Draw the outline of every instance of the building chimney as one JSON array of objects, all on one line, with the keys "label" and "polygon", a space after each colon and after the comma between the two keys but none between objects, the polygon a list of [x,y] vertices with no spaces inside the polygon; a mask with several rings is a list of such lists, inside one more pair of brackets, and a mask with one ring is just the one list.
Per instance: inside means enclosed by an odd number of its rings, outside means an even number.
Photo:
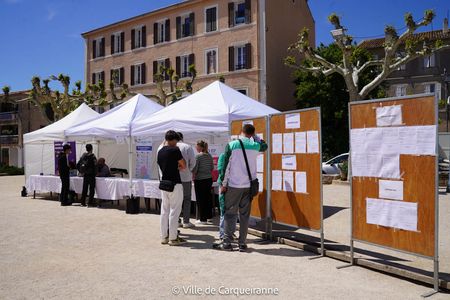
[{"label": "building chimney", "polygon": [[443,25],[443,33],[446,34],[448,33],[448,18],[444,18]]}]

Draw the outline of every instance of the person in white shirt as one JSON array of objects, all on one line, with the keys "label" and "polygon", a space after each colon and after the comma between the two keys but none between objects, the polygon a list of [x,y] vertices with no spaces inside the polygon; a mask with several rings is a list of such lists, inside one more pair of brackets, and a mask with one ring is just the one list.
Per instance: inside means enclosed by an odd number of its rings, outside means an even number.
[{"label": "person in white shirt", "polygon": [[194,227],[194,224],[190,223],[191,202],[192,188],[192,172],[196,164],[196,159],[193,147],[190,145],[183,142],[183,134],[180,132],[178,132],[179,140],[177,144],[178,148],[179,148],[186,163],[186,169],[180,171],[180,175],[182,183],[183,189],[183,207],[182,211],[183,219],[183,228],[189,228]]}]

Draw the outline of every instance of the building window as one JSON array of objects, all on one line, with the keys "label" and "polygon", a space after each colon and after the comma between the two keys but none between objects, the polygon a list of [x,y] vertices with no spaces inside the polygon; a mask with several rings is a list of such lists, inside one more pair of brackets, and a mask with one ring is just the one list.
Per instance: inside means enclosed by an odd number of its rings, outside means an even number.
[{"label": "building window", "polygon": [[229,71],[232,71],[246,69],[250,69],[252,68],[251,63],[251,44],[249,43],[244,45],[236,46],[229,47]]},{"label": "building window", "polygon": [[251,23],[251,0],[246,0],[244,1],[240,0],[242,1],[230,2],[228,5],[228,7],[229,27],[232,27],[244,24],[248,24]]},{"label": "building window", "polygon": [[424,92],[427,93],[433,93],[435,94],[437,99],[440,100],[441,98],[441,84],[439,83],[425,83],[424,86]]},{"label": "building window", "polygon": [[111,54],[121,53],[124,52],[124,43],[125,41],[124,32],[119,32],[111,35]]},{"label": "building window", "polygon": [[100,57],[104,57],[105,55],[105,38],[96,38],[98,39],[94,39],[92,45],[92,49],[93,59]]},{"label": "building window", "polygon": [[218,67],[217,69],[218,62],[217,49],[213,49],[211,50],[207,50],[205,56],[206,54],[205,60],[206,58],[206,74],[213,74],[218,72]]},{"label": "building window", "polygon": [[104,84],[105,80],[104,75],[104,71],[99,71],[101,72],[96,72],[92,73],[92,78],[91,83],[94,84],[100,84],[98,83],[103,82]]},{"label": "building window", "polygon": [[424,57],[424,67],[427,68],[431,68],[436,66],[435,63],[435,53],[433,53]]},{"label": "building window", "polygon": [[246,88],[237,88],[239,89],[235,89],[242,94],[247,96],[248,94],[248,89]]},{"label": "building window", "polygon": [[396,85],[395,88],[395,96],[406,96],[407,85]]},{"label": "building window", "polygon": [[170,18],[165,20],[154,23],[154,44],[156,44],[170,41]]},{"label": "building window", "polygon": [[131,85],[133,86],[138,85],[145,84],[145,69],[146,71],[145,63],[141,63],[143,64],[139,64],[133,65],[131,67]]},{"label": "building window", "polygon": [[133,29],[132,28],[131,34],[132,42],[131,40],[132,48],[133,49],[138,49],[136,48],[146,47],[146,26],[141,26]]},{"label": "building window", "polygon": [[[166,70],[170,68],[170,59],[168,58],[164,59],[161,59],[153,61],[153,82],[157,82],[157,76],[160,75],[164,77],[164,80],[169,80],[169,76],[166,71]],[[179,61],[179,57],[177,57],[177,61]],[[179,68],[178,65],[177,63],[177,68]],[[179,72],[176,73],[179,74]]]},{"label": "building window", "polygon": [[205,10],[205,17],[206,23],[205,21],[206,26],[205,31],[208,32],[213,32],[217,30],[217,7],[210,7]]},{"label": "building window", "polygon": [[[407,54],[404,52],[399,52],[401,53],[397,53],[396,57],[398,58],[396,59],[400,59],[402,58]],[[404,64],[400,66],[396,69],[399,71],[406,70],[406,64]]]},{"label": "building window", "polygon": [[187,14],[177,17],[176,19],[176,23],[177,39],[196,35],[195,34],[195,14],[193,13],[189,13],[191,14]]},{"label": "building window", "polygon": [[194,54],[188,54],[190,55],[185,55],[176,57],[176,73],[179,77],[180,78],[190,77],[191,75],[189,68],[192,65],[194,65]]},{"label": "building window", "polygon": [[122,67],[120,68],[116,68],[111,70],[111,80],[114,84],[115,86],[119,86],[123,84],[124,82],[124,68]]}]

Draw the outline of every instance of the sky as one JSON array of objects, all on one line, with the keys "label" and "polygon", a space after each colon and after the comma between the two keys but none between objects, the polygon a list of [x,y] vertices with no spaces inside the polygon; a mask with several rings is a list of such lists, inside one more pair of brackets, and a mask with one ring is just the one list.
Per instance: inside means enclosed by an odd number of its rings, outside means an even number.
[{"label": "sky", "polygon": [[[30,80],[35,75],[45,78],[62,73],[69,75],[73,83],[84,78],[84,41],[80,34],[89,30],[175,3],[181,0],[0,0],[0,88],[6,85],[13,91],[29,89],[31,85]],[[385,25],[393,25],[398,29],[404,28],[403,16],[407,12],[411,12],[418,19],[422,17],[425,9],[434,9],[437,16],[428,29],[441,29],[443,20],[450,8],[450,1],[444,0],[308,0],[316,25],[316,44],[332,42],[330,31],[332,27],[327,20],[327,16],[334,12],[342,18],[342,23],[358,41],[364,38],[381,37]],[[290,0],[266,0],[270,1],[292,1]],[[51,87],[58,88],[57,84]]]}]

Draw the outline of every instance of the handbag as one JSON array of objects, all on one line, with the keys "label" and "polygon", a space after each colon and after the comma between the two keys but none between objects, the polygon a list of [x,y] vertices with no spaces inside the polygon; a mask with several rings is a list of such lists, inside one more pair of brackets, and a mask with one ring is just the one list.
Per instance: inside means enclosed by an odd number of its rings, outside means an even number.
[{"label": "handbag", "polygon": [[245,161],[248,175],[250,182],[250,191],[251,201],[259,192],[259,182],[257,178],[256,179],[252,179],[250,170],[248,160],[244,146],[243,142],[239,139],[240,144],[243,152],[243,154]]},{"label": "handbag", "polygon": [[173,192],[175,187],[175,183],[173,181],[167,180],[160,180],[159,189],[163,191],[169,192]]}]

